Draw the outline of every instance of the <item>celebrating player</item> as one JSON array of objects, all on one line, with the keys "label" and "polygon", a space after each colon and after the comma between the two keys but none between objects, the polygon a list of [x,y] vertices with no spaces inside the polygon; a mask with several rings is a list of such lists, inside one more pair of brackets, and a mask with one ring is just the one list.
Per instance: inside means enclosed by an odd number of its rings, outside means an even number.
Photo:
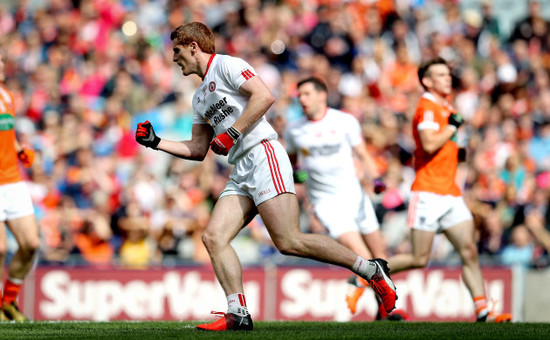
[{"label": "celebrating player", "polygon": [[253,330],[253,323],[246,306],[242,280],[242,269],[238,258],[230,243],[238,233],[259,212],[276,247],[284,254],[306,257],[348,268],[368,281],[378,294],[388,312],[394,308],[397,297],[384,260],[366,260],[347,248],[324,235],[304,234],[300,232],[298,217],[299,209],[294,190],[292,168],[285,150],[277,140],[277,134],[264,116],[274,101],[272,94],[251,66],[242,59],[215,53],[213,32],[205,25],[196,21],[179,26],[170,34],[173,45],[173,60],[181,69],[184,76],[196,74],[203,80],[193,97],[194,116],[191,139],[179,142],[159,138],[148,121],[138,124],[136,139],[142,145],[167,152],[178,157],[193,160],[203,160],[209,149],[220,155],[228,155],[229,162],[235,166],[216,204],[202,238],[210,257],[215,274],[227,297],[228,313],[218,313],[223,316],[213,323],[197,325],[197,329],[218,331],[231,330]]},{"label": "celebrating player", "polygon": [[[315,77],[310,77],[297,83],[298,98],[305,114],[303,118],[291,124],[285,132],[284,137],[291,162],[295,169],[295,178],[297,182],[305,181],[308,197],[313,207],[315,215],[333,238],[343,245],[365,258],[386,258],[386,252],[375,213],[370,199],[363,190],[355,169],[354,156],[360,161],[366,176],[372,180],[375,193],[382,193],[386,187],[380,177],[374,161],[368,153],[363,139],[358,121],[351,115],[335,109],[327,107],[327,87],[323,81]],[[355,314],[357,301],[364,291],[366,282],[359,277],[353,275],[349,280],[354,287],[347,292],[346,301],[351,312]],[[383,319],[388,315],[381,304],[376,318]],[[301,167],[297,167],[299,157]]]},{"label": "celebrating player", "polygon": [[0,52],[0,224],[0,278],[4,271],[4,262],[6,250],[6,236],[5,223],[13,234],[19,246],[17,251],[12,258],[8,266],[8,276],[4,286],[2,297],[2,306],[0,312],[0,320],[26,321],[27,319],[19,309],[16,300],[25,277],[31,269],[34,255],[39,243],[38,226],[35,219],[33,207],[29,191],[21,176],[17,163],[18,159],[26,167],[30,167],[34,159],[34,153],[31,149],[21,146],[16,139],[14,127],[15,108],[13,95],[3,84],[5,76],[3,59]]},{"label": "celebrating player", "polygon": [[443,58],[435,58],[421,65],[418,71],[419,80],[426,91],[420,99],[413,120],[413,133],[416,144],[415,157],[416,177],[412,186],[412,194],[409,206],[407,222],[411,230],[412,254],[400,254],[389,259],[392,273],[414,268],[425,267],[429,259],[433,239],[436,233],[443,232],[461,257],[463,279],[473,299],[478,321],[494,321],[499,322],[512,320],[510,314],[497,315],[489,312],[474,236],[474,229],[472,216],[464,201],[460,190],[455,181],[458,159],[458,147],[453,137],[464,120],[454,110],[447,101],[452,89],[450,68]]}]

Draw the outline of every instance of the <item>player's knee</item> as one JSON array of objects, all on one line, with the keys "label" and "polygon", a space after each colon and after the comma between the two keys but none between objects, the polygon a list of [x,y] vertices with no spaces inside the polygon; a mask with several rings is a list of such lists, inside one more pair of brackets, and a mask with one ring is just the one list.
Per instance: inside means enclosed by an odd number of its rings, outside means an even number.
[{"label": "player's knee", "polygon": [[218,236],[217,238],[216,234],[211,232],[205,231],[202,236],[202,241],[204,245],[209,253],[215,253],[225,245],[228,244],[223,242],[223,240]]},{"label": "player's knee", "polygon": [[202,242],[207,250],[210,252],[211,250],[215,248],[215,240],[210,233],[204,232],[201,238]]},{"label": "player's knee", "polygon": [[413,259],[412,266],[414,268],[425,268],[429,260],[429,256],[418,256]]},{"label": "player's knee", "polygon": [[472,243],[465,246],[464,247],[460,252],[462,258],[464,262],[466,262],[470,263],[478,261],[478,251],[476,245]]},{"label": "player's knee", "polygon": [[282,245],[283,246],[278,247],[278,249],[283,255],[292,256],[298,256],[302,255],[300,251],[292,246]]},{"label": "player's knee", "polygon": [[39,246],[39,240],[37,239],[32,239],[34,240],[29,240],[25,242],[19,246],[21,250],[25,256],[30,258],[34,256],[34,255],[37,251]]},{"label": "player's knee", "polygon": [[280,252],[284,255],[300,256],[302,254],[301,250],[299,246],[299,242],[295,239],[288,237],[287,238],[281,239],[277,239],[273,240],[275,245]]}]

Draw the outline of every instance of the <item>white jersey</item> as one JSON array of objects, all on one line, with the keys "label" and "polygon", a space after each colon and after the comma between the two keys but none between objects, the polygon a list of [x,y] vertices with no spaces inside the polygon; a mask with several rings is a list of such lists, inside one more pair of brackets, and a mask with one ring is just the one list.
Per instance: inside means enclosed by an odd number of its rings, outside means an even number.
[{"label": "white jersey", "polygon": [[[247,80],[257,75],[256,71],[246,62],[242,59],[225,55],[213,54],[209,62],[202,82],[193,97],[193,124],[209,124],[213,127],[215,135],[223,134],[240,117],[248,102],[249,98],[239,91],[240,86]],[[234,164],[236,160],[253,147],[260,144],[262,140],[268,140],[277,139],[277,133],[267,121],[264,115],[246,131],[241,136],[230,150],[228,156],[229,163]]]},{"label": "white jersey", "polygon": [[313,204],[324,198],[333,198],[341,194],[359,199],[362,190],[357,176],[353,158],[353,147],[362,144],[360,125],[354,117],[341,111],[329,108],[322,119],[315,121],[311,121],[304,117],[291,124],[285,132],[284,137],[288,154],[296,154],[300,157],[302,169],[309,173],[309,179],[305,182],[308,195]]}]

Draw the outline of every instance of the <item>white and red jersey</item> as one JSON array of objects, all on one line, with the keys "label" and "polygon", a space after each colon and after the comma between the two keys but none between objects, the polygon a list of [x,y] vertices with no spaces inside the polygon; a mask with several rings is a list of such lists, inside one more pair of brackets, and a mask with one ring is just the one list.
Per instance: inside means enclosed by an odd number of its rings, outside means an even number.
[{"label": "white and red jersey", "polygon": [[297,154],[300,158],[301,166],[309,175],[306,185],[308,195],[313,204],[319,200],[343,194],[350,197],[354,197],[361,194],[361,187],[357,176],[353,158],[353,148],[363,142],[359,123],[353,116],[338,110],[329,108],[323,118],[313,121],[304,117],[291,124],[284,134],[288,154]]},{"label": "white and red jersey", "polygon": [[[193,124],[208,124],[213,127],[215,135],[223,134],[240,117],[250,99],[239,91],[240,86],[247,80],[256,76],[256,71],[246,62],[242,59],[225,55],[213,54],[210,59],[202,82],[193,97],[193,109],[194,113]],[[259,120],[246,131],[242,135],[230,150],[228,156],[228,161],[232,164],[248,150],[255,146],[260,144],[262,140],[268,140],[277,139],[278,135],[263,115]]]}]

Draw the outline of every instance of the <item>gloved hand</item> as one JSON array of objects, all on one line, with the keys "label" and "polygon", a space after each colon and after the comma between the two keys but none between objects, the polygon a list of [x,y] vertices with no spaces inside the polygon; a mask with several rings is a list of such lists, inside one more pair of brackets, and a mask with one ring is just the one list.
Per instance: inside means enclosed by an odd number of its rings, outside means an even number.
[{"label": "gloved hand", "polygon": [[462,147],[458,149],[458,162],[464,162],[466,161],[467,153],[466,148]]},{"label": "gloved hand", "polygon": [[135,137],[137,142],[140,144],[150,148],[157,149],[158,145],[161,140],[155,133],[152,125],[148,120],[142,123],[138,123],[136,132]]},{"label": "gloved hand", "polygon": [[302,183],[306,182],[309,177],[309,175],[305,170],[299,169],[295,169],[293,173],[294,182],[297,183]]},{"label": "gloved hand", "polygon": [[386,185],[381,177],[377,177],[379,178],[374,179],[373,183],[374,189],[373,189],[376,194],[379,194],[385,191],[386,189]]},{"label": "gloved hand", "polygon": [[232,146],[235,144],[235,140],[231,137],[230,138],[229,134],[226,132],[220,134],[213,139],[210,144],[212,151],[216,153],[217,154],[223,155],[227,155]]},{"label": "gloved hand", "polygon": [[449,115],[448,120],[449,126],[451,126],[455,131],[464,123],[464,119],[463,118],[460,114],[456,113],[453,113]]},{"label": "gloved hand", "polygon": [[35,154],[33,150],[29,148],[25,147],[23,147],[21,151],[18,152],[17,156],[20,162],[22,163],[25,168],[30,168],[34,162]]}]

